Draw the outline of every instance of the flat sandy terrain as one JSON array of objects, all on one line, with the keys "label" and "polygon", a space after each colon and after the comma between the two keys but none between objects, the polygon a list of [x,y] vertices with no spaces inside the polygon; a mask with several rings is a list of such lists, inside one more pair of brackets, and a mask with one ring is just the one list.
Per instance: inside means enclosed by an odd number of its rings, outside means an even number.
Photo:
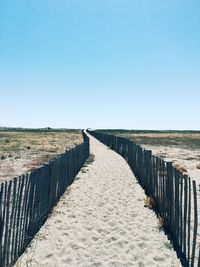
[{"label": "flat sandy terrain", "polygon": [[16,177],[39,167],[53,158],[78,144],[83,143],[82,133],[79,131],[70,131],[56,132],[52,131],[40,132],[6,132],[0,131],[0,180],[3,181],[7,180],[11,178]]},{"label": "flat sandy terrain", "polygon": [[20,267],[68,267],[91,267],[98,266],[109,267],[113,266],[118,267],[146,266],[161,267],[181,266],[175,252],[163,232],[160,228],[158,219],[152,210],[144,207],[144,192],[138,183],[127,163],[122,157],[91,137],[91,152],[94,156],[94,161],[82,169],[78,175],[74,183],[70,186],[61,199],[46,222],[30,244],[30,246],[18,261],[15,266]]}]

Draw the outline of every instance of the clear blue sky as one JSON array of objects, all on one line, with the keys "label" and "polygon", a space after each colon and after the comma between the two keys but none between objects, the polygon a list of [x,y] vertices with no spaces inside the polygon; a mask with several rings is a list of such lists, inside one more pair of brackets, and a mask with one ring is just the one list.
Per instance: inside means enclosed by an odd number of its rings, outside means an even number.
[{"label": "clear blue sky", "polygon": [[0,0],[0,126],[15,126],[30,127],[103,128],[156,129],[200,129],[200,0],[194,0],[57,0]]}]

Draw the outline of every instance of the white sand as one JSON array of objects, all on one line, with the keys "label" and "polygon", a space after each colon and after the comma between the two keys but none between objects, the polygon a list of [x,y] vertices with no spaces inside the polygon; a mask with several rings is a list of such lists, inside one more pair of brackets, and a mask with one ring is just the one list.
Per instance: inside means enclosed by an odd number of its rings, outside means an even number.
[{"label": "white sand", "polygon": [[76,180],[65,193],[49,218],[31,243],[31,245],[18,261],[15,266],[21,267],[28,266],[34,267],[38,266],[59,267],[78,267],[103,266],[107,267],[114,266],[131,266],[163,266],[181,266],[174,250],[170,247],[169,242],[163,232],[158,230],[158,221],[155,214],[149,209],[144,207],[144,193],[127,164],[120,156],[91,137],[91,153],[95,155],[95,161],[80,172]]}]

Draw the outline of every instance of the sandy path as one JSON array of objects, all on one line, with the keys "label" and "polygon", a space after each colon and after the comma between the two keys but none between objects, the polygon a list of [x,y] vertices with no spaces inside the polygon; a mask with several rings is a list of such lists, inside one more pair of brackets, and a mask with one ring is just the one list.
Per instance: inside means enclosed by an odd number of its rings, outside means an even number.
[{"label": "sandy path", "polygon": [[181,266],[174,250],[170,248],[169,242],[163,232],[159,231],[157,218],[152,211],[144,207],[144,194],[126,162],[116,153],[112,151],[91,137],[91,153],[95,155],[95,161],[86,167],[78,174],[78,178],[63,196],[58,204],[54,209],[52,214],[33,240],[31,245],[19,260],[16,266],[29,266],[34,267],[38,266],[63,267],[67,266],[74,267],[78,267],[103,266],[107,267],[114,266],[118,267],[127,266],[161,266]]}]

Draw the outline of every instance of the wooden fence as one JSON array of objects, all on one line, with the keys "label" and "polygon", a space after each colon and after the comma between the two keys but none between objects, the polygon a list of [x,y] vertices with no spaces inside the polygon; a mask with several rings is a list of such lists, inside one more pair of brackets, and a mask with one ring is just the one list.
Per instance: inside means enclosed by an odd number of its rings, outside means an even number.
[{"label": "wooden fence", "polygon": [[83,132],[84,141],[83,143],[67,151],[52,161],[38,169],[30,173],[1,184],[0,195],[0,266],[3,267],[12,266],[23,252],[40,228],[44,223],[53,207],[65,191],[68,186],[73,182],[76,175],[85,162],[89,155],[89,139]]},{"label": "wooden fence", "polygon": [[154,199],[156,204],[156,213],[163,218],[164,224],[164,228],[169,239],[172,241],[177,254],[181,261],[183,266],[196,266],[200,267],[200,250],[198,242],[200,242],[198,227],[198,207],[200,198],[195,181],[191,181],[190,177],[187,176],[178,171],[173,167],[171,162],[167,162],[156,156],[154,156],[150,150],[146,150],[139,145],[127,139],[94,131],[87,131],[100,141],[114,150],[125,158],[146,194]]}]

